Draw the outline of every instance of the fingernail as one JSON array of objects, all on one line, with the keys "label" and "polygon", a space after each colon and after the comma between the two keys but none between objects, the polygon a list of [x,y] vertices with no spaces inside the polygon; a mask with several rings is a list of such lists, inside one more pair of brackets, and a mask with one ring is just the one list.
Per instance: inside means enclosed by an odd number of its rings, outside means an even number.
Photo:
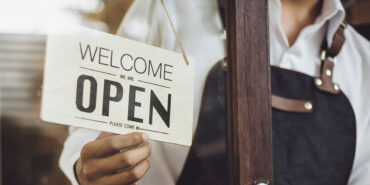
[{"label": "fingernail", "polygon": [[148,141],[149,139],[149,138],[148,134],[144,133],[142,133],[142,137],[144,141]]}]

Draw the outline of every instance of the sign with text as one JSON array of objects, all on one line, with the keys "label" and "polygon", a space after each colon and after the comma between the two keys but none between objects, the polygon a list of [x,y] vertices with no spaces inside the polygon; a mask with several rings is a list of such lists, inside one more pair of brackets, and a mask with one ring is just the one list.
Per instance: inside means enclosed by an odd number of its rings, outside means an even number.
[{"label": "sign with text", "polygon": [[188,58],[190,64],[186,64],[181,54],[159,48],[87,28],[77,27],[74,32],[59,34],[52,34],[48,36],[43,89],[41,117],[44,121],[81,127],[120,134],[124,134],[136,131],[147,133],[151,139],[166,142],[190,146],[192,137],[193,117],[194,72],[194,62],[192,58]]}]

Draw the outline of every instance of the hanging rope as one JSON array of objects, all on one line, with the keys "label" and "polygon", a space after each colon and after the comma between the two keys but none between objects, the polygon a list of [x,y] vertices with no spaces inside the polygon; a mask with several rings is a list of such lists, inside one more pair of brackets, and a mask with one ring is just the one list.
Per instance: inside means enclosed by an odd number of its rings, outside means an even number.
[{"label": "hanging rope", "polygon": [[181,42],[179,38],[175,29],[175,27],[170,17],[164,1],[165,0],[161,0],[161,4],[167,16],[169,22],[172,29],[172,31],[174,34],[177,41],[177,43],[179,46],[183,55],[185,62],[188,66],[189,62],[185,53],[185,51]]}]

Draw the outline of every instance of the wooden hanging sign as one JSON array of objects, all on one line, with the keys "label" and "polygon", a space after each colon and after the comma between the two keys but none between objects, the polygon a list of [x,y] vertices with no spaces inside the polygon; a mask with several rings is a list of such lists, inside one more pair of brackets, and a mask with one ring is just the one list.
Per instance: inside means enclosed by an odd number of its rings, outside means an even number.
[{"label": "wooden hanging sign", "polygon": [[44,121],[81,127],[120,134],[124,134],[136,131],[148,133],[151,139],[188,146],[191,144],[193,125],[194,63],[193,58],[188,58],[189,65],[185,63],[182,54],[177,53],[87,28],[78,27],[72,32],[61,34],[52,34],[48,36],[43,89],[41,117]]}]

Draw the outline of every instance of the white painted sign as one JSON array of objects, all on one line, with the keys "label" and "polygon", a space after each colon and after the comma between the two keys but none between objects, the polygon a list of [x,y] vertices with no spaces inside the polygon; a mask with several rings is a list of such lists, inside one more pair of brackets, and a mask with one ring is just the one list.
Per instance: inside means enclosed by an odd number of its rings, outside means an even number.
[{"label": "white painted sign", "polygon": [[48,36],[42,102],[41,117],[44,121],[81,127],[120,134],[124,134],[136,131],[148,133],[151,139],[166,142],[190,146],[192,137],[193,117],[194,63],[193,58],[188,58],[189,64],[185,63],[182,54],[177,53],[87,28],[78,27],[75,32],[66,34],[53,34]]}]

